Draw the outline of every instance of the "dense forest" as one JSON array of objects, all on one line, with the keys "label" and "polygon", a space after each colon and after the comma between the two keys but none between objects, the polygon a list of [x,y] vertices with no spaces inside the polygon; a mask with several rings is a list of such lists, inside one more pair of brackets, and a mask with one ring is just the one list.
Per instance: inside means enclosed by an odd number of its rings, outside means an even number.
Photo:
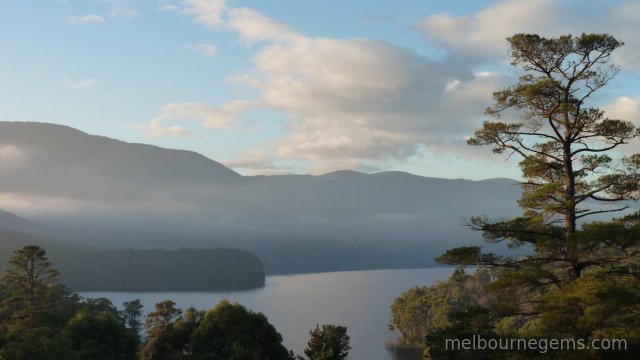
[{"label": "dense forest", "polygon": [[252,289],[264,286],[265,274],[262,262],[250,252],[227,248],[209,249],[147,250],[128,249],[114,250],[98,250],[86,247],[61,244],[31,235],[0,228],[0,270],[4,268],[9,256],[18,244],[25,244],[34,241],[47,244],[51,249],[49,256],[65,279],[65,285],[73,291],[211,291]]},{"label": "dense forest", "polygon": [[[486,110],[493,121],[486,121],[468,142],[471,146],[491,145],[494,153],[521,158],[523,193],[518,203],[525,212],[512,220],[493,220],[485,216],[472,217],[466,225],[482,233],[488,244],[502,243],[513,249],[528,249],[526,253],[506,256],[488,252],[478,245],[451,249],[436,259],[439,263],[461,266],[448,280],[429,287],[417,287],[402,294],[392,305],[392,327],[399,334],[397,346],[419,348],[428,359],[636,359],[640,349],[640,213],[628,213],[609,220],[589,221],[589,216],[624,212],[628,207],[628,201],[640,199],[640,154],[629,154],[617,148],[640,136],[640,129],[630,122],[606,117],[603,111],[588,106],[587,100],[614,78],[620,69],[610,63],[612,53],[624,44],[608,34],[592,34],[548,38],[527,34],[518,34],[509,38],[513,66],[521,66],[523,74],[517,84],[494,93],[495,105]],[[467,341],[476,340],[477,347],[454,347],[452,340]],[[504,122],[500,116],[521,113],[519,122]],[[464,270],[465,265],[477,267],[471,275]]]},{"label": "dense forest", "polygon": [[72,291],[209,291],[250,289],[264,286],[265,276],[262,264],[258,258],[249,252],[232,249],[187,249],[183,248],[174,251],[164,250],[121,250],[77,252],[73,258],[57,257],[57,267],[65,279],[65,283]]},{"label": "dense forest", "polygon": [[121,311],[107,299],[83,299],[69,292],[61,282],[60,274],[48,259],[45,250],[37,246],[26,246],[15,251],[9,260],[7,269],[0,277],[0,360],[151,360],[160,359],[185,360],[206,359],[241,360],[344,360],[348,354],[350,340],[345,327],[334,325],[323,325],[309,331],[310,338],[303,356],[296,355],[282,345],[282,337],[263,314],[254,312],[237,303],[223,301],[206,312],[190,308],[183,312],[170,300],[160,302],[144,318],[142,305],[138,299],[123,303]]}]

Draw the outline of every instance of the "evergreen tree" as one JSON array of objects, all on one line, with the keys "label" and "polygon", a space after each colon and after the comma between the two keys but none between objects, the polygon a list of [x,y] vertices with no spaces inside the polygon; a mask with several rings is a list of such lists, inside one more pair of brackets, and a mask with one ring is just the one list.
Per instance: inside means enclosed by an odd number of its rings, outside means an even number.
[{"label": "evergreen tree", "polygon": [[317,324],[315,329],[310,330],[310,339],[304,352],[307,357],[311,360],[343,360],[347,358],[348,352],[351,348],[349,344],[350,338],[347,334],[347,328],[342,326],[332,325],[324,325],[321,327]]},{"label": "evergreen tree", "polygon": [[139,335],[143,328],[142,319],[142,312],[143,306],[139,298],[131,301],[125,302],[123,304],[124,309],[121,311],[120,315],[123,319],[128,328],[132,330],[135,334]]},{"label": "evergreen tree", "polygon": [[15,251],[9,262],[9,267],[0,278],[0,286],[4,295],[0,308],[0,331],[7,336],[18,335],[27,330],[42,326],[50,325],[56,321],[56,315],[61,305],[62,299],[68,295],[63,286],[59,284],[60,274],[53,268],[53,264],[47,259],[45,250],[37,246],[26,246]]},{"label": "evergreen tree", "polygon": [[[497,154],[507,153],[519,155],[522,160],[520,164],[525,181],[522,185],[524,192],[519,203],[525,210],[525,219],[538,225],[562,223],[562,240],[568,241],[577,229],[577,220],[592,214],[622,210],[627,207],[589,209],[585,204],[587,200],[606,204],[636,198],[640,187],[638,173],[640,154],[625,158],[620,166],[614,166],[611,159],[606,153],[638,136],[638,130],[631,122],[607,118],[601,110],[587,106],[589,98],[608,83],[619,71],[618,66],[608,64],[612,53],[623,44],[610,35],[586,34],[576,37],[568,35],[550,39],[535,35],[517,34],[507,39],[511,45],[512,65],[521,66],[525,73],[516,85],[494,93],[495,105],[487,110],[487,114],[500,120],[502,114],[508,110],[520,111],[521,116],[518,122],[488,121],[467,142],[471,145],[490,145]],[[572,264],[579,273],[579,264]],[[547,236],[557,235],[542,231]]]},{"label": "evergreen tree", "polygon": [[[521,66],[525,73],[517,84],[494,94],[496,104],[486,111],[498,121],[486,121],[468,142],[472,145],[491,145],[495,153],[521,156],[523,194],[518,204],[525,210],[523,216],[507,221],[493,222],[483,217],[471,218],[470,226],[483,232],[489,242],[507,241],[511,248],[528,244],[534,249],[531,255],[513,258],[481,253],[480,247],[464,247],[450,250],[438,259],[441,263],[483,265],[503,269],[494,286],[501,300],[495,308],[498,318],[519,317],[520,322],[538,319],[545,295],[564,287],[591,269],[605,267],[626,272],[636,272],[629,265],[637,260],[638,250],[637,241],[629,238],[635,230],[619,225],[594,223],[579,230],[577,220],[593,214],[621,211],[627,208],[625,204],[617,205],[620,201],[637,199],[640,188],[640,154],[623,157],[617,163],[607,153],[639,135],[638,129],[628,121],[607,118],[601,110],[588,106],[589,98],[607,84],[620,70],[609,62],[612,53],[623,44],[610,35],[586,34],[576,37],[568,35],[549,39],[534,35],[519,34],[509,38],[514,66]],[[522,117],[516,122],[499,121],[500,116],[508,110],[520,111]],[[604,228],[620,230],[617,234],[603,232]]]},{"label": "evergreen tree", "polygon": [[141,360],[149,360],[170,359],[174,349],[169,347],[166,337],[170,330],[171,325],[178,319],[182,312],[181,310],[175,307],[175,302],[167,300],[155,304],[155,310],[147,315],[145,320],[146,334],[146,340],[144,345],[140,351],[139,356]]},{"label": "evergreen tree", "polygon": [[[521,66],[524,72],[517,84],[494,94],[495,105],[486,111],[496,121],[487,121],[467,143],[471,145],[491,145],[494,153],[520,156],[523,194],[518,204],[524,209],[523,216],[507,221],[492,221],[484,217],[471,218],[469,226],[481,231],[488,242],[506,242],[510,249],[528,245],[527,255],[511,257],[482,252],[479,246],[462,247],[449,250],[437,259],[440,263],[491,267],[497,276],[486,288],[496,296],[496,303],[487,306],[449,314],[450,326],[427,335],[428,355],[434,358],[554,358],[573,359],[630,358],[640,345],[640,307],[638,303],[640,292],[640,214],[627,215],[619,219],[578,224],[579,220],[591,215],[623,211],[628,208],[626,200],[636,200],[640,194],[640,153],[614,159],[611,151],[639,136],[639,130],[628,121],[607,118],[601,110],[588,106],[588,100],[618,73],[619,68],[609,63],[612,53],[623,44],[608,34],[583,34],[577,37],[567,35],[549,39],[534,35],[519,34],[509,38],[514,66]],[[589,341],[596,338],[618,338],[627,340],[627,351],[595,351],[532,353],[484,352],[446,353],[442,346],[446,338],[457,335],[466,336],[473,333],[483,333],[491,337],[559,338],[572,337]],[[501,121],[501,115],[508,111],[521,112],[520,120],[513,122]]]}]

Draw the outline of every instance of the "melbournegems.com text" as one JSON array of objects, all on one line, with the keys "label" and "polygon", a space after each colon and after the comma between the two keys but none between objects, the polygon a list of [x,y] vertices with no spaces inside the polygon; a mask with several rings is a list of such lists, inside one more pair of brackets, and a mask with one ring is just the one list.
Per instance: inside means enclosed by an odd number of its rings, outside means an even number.
[{"label": "melbournegems.com text", "polygon": [[627,343],[626,339],[595,339],[591,340],[564,338],[560,339],[556,338],[546,339],[530,339],[516,338],[484,339],[479,335],[475,335],[471,338],[457,339],[445,339],[445,349],[452,350],[533,350],[543,354],[549,351],[562,350],[627,350]]}]

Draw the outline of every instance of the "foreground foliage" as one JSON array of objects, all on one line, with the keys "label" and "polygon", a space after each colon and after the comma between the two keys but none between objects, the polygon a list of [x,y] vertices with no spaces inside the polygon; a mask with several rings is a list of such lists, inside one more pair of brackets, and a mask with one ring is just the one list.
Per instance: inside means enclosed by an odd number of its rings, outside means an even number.
[{"label": "foreground foliage", "polygon": [[[321,327],[317,324],[315,329],[310,330],[310,339],[304,352],[307,357],[308,355],[309,360],[343,360],[347,358],[350,347],[349,343],[350,338],[347,334],[347,328],[342,326],[330,325],[324,325]],[[299,356],[297,360],[302,360],[303,358]]]},{"label": "foreground foliage", "polygon": [[147,340],[140,352],[140,359],[263,359],[284,360],[293,359],[293,354],[282,345],[282,337],[268,321],[264,315],[250,311],[239,304],[232,304],[227,301],[223,301],[207,312],[188,309],[183,317],[180,311],[171,300],[156,304],[155,311],[149,314],[146,321],[147,335]]},{"label": "foreground foliage", "polygon": [[82,301],[75,295],[70,294],[60,282],[60,275],[47,258],[45,250],[35,246],[25,246],[15,252],[9,261],[9,267],[0,279],[0,360],[46,360],[132,359],[136,359],[135,353],[140,341],[138,333],[132,328],[126,326],[122,316],[108,299],[89,299]]},{"label": "foreground foliage", "polygon": [[[9,262],[9,267],[0,279],[0,360],[201,360],[208,359],[231,360],[285,360],[304,359],[283,347],[282,337],[264,315],[249,310],[237,303],[233,304],[225,300],[206,312],[190,308],[184,312],[168,300],[156,304],[154,310],[147,315],[144,324],[146,335],[143,342],[140,336],[142,328],[142,305],[139,299],[123,303],[123,310],[119,310],[107,299],[82,299],[70,293],[60,282],[60,275],[47,258],[45,250],[35,246],[25,246],[14,253]],[[311,338],[305,354],[312,360],[341,360],[346,358],[349,348],[349,337],[344,326],[324,325],[310,332]]]},{"label": "foreground foliage", "polygon": [[463,268],[458,268],[447,281],[440,282],[433,286],[416,287],[409,290],[396,299],[391,306],[392,319],[390,329],[399,333],[397,346],[416,347],[425,347],[427,335],[451,325],[449,314],[453,312],[461,311],[473,306],[489,306],[495,302],[495,298],[484,289],[490,281],[492,275],[484,268],[480,268],[472,274],[467,274]]},{"label": "foreground foliage", "polygon": [[[640,154],[622,156],[612,151],[638,137],[640,131],[629,121],[607,118],[603,111],[588,106],[588,100],[618,73],[619,68],[609,63],[612,53],[623,44],[610,35],[598,34],[544,38],[537,35],[518,34],[508,39],[514,66],[520,66],[524,72],[517,84],[494,94],[495,105],[486,111],[495,120],[485,122],[469,141],[469,145],[490,145],[495,153],[519,157],[523,178],[523,192],[519,204],[524,210],[522,216],[507,221],[494,221],[482,216],[470,219],[469,227],[483,232],[485,240],[491,243],[505,243],[510,248],[525,248],[529,255],[511,257],[482,252],[481,246],[474,246],[451,249],[437,259],[442,264],[472,265],[489,268],[493,275],[483,291],[495,298],[492,304],[478,304],[469,299],[466,308],[450,308],[442,326],[428,328],[424,343],[428,357],[440,359],[461,358],[627,358],[640,348],[640,245],[640,214],[633,214],[609,221],[598,221],[579,224],[580,220],[590,215],[624,211],[640,194]],[[447,351],[444,345],[447,338],[469,338],[475,334],[483,334],[486,338],[561,339],[624,339],[628,351],[596,350],[532,352],[520,351]],[[507,114],[520,113],[519,121],[502,121],[502,115]],[[431,307],[436,306],[437,301],[427,295],[419,297]],[[424,292],[430,294],[437,291],[438,285]]]}]

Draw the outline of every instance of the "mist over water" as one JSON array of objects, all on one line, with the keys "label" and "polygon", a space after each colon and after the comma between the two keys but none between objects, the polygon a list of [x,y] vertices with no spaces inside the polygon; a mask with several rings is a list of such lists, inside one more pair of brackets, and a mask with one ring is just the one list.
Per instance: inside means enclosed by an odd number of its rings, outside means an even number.
[{"label": "mist over water", "polygon": [[300,355],[308,340],[308,331],[318,324],[334,324],[347,326],[352,348],[349,358],[355,360],[397,360],[394,356],[385,349],[385,342],[395,340],[395,334],[387,329],[390,319],[390,305],[401,293],[415,286],[430,285],[447,278],[453,272],[453,268],[440,268],[335,272],[285,276],[268,276],[264,288],[249,291],[204,293],[198,292],[129,293],[125,292],[87,292],[79,293],[82,297],[92,298],[107,297],[117,306],[121,306],[122,302],[138,298],[143,302],[145,312],[151,311],[155,303],[168,299],[172,300],[181,308],[209,309],[224,299],[240,303],[253,311],[262,312],[283,336],[285,346]]}]

